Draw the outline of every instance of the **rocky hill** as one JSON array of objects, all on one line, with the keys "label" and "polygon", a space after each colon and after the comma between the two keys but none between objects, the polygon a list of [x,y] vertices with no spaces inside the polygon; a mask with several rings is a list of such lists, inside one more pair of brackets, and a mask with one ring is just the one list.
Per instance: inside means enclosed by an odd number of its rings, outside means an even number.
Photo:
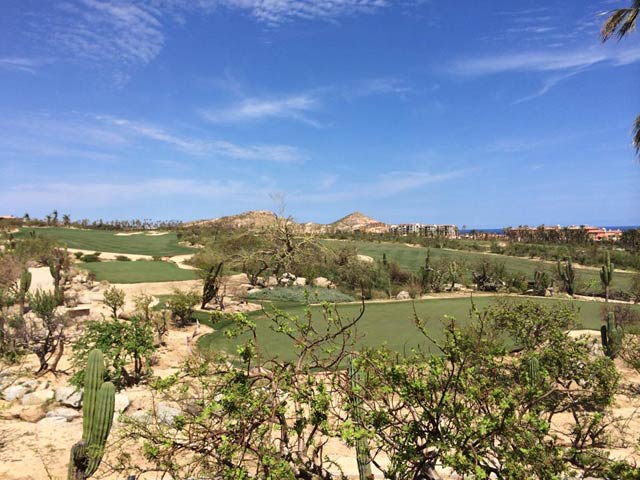
[{"label": "rocky hill", "polygon": [[[184,224],[186,227],[193,226],[206,226],[217,227],[227,229],[238,229],[259,230],[273,224],[275,220],[275,213],[270,211],[248,211],[236,215],[226,216],[214,219],[208,219],[189,222]],[[301,230],[307,233],[324,233],[333,231],[342,232],[349,232],[360,230],[375,231],[386,228],[385,224],[366,215],[360,212],[354,212],[330,224],[322,224],[313,222],[299,223]]]},{"label": "rocky hill", "polygon": [[330,224],[330,227],[336,231],[345,231],[366,230],[377,227],[383,227],[384,223],[370,217],[360,212],[356,211]]},{"label": "rocky hill", "polygon": [[212,219],[200,220],[186,223],[185,226],[206,226],[217,227],[225,229],[246,229],[250,230],[261,229],[274,223],[276,217],[273,211],[249,211],[234,215]]}]

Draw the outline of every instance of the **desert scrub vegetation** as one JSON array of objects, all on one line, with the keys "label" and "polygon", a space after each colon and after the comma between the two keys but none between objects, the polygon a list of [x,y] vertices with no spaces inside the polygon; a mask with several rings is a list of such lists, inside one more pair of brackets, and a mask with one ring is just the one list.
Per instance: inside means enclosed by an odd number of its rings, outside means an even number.
[{"label": "desert scrub vegetation", "polygon": [[234,344],[234,361],[217,351],[189,358],[177,374],[152,382],[157,400],[173,404],[179,413],[170,420],[152,415],[143,421],[128,418],[116,444],[122,452],[137,450],[147,459],[143,465],[132,454],[122,453],[116,466],[124,472],[162,471],[173,477],[326,479],[341,478],[339,463],[323,449],[330,441],[341,441],[358,453],[358,461],[378,468],[388,480],[437,479],[436,467],[447,467],[470,478],[558,478],[571,475],[630,479],[639,472],[630,464],[609,458],[610,432],[616,421],[611,415],[611,404],[620,378],[612,360],[594,352],[593,343],[585,338],[573,338],[566,333],[576,322],[576,311],[567,304],[528,302],[499,302],[483,310],[473,305],[465,323],[447,318],[441,338],[430,337],[429,321],[413,315],[413,336],[436,346],[437,355],[422,348],[408,349],[403,356],[380,344],[366,349],[355,349],[365,306],[345,315],[326,303],[314,310],[308,304],[300,316],[274,308],[264,319],[280,344],[288,344],[294,355],[287,359],[263,349],[264,333],[252,319],[242,314],[224,315],[230,325],[225,336]]},{"label": "desert scrub vegetation", "polygon": [[322,288],[317,287],[291,286],[289,287],[274,287],[270,289],[265,289],[248,294],[246,299],[253,300],[265,300],[277,303],[290,303],[303,304],[307,299],[312,303],[329,302],[333,303],[350,302],[355,301],[354,298],[335,289]]}]

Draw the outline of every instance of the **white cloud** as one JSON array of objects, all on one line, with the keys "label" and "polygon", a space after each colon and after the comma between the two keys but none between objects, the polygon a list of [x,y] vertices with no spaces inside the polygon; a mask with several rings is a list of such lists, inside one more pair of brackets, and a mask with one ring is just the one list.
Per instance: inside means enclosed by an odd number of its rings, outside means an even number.
[{"label": "white cloud", "polygon": [[309,94],[297,94],[275,99],[266,99],[248,98],[228,108],[220,110],[208,110],[201,112],[204,118],[213,123],[233,123],[258,120],[268,118],[287,118],[297,120],[315,126],[320,125],[305,114],[316,109],[319,105],[318,99]]},{"label": "white cloud", "polygon": [[605,63],[616,66],[626,65],[640,61],[640,48],[612,49],[605,47],[598,47],[585,50],[560,51],[534,51],[516,54],[494,55],[461,59],[453,63],[450,67],[451,72],[462,75],[485,75],[512,72],[547,72],[590,67],[600,63]]},{"label": "white cloud", "polygon": [[240,145],[226,140],[213,140],[185,137],[171,133],[164,129],[157,126],[125,119],[106,116],[97,116],[99,120],[121,128],[123,132],[134,137],[152,140],[171,145],[188,154],[202,156],[210,156],[215,155],[242,160],[268,161],[272,162],[289,163],[301,162],[306,158],[296,147],[287,145],[271,144]]},{"label": "white cloud", "polygon": [[368,181],[362,181],[348,185],[348,189],[344,187],[328,191],[291,193],[291,198],[297,201],[320,203],[320,204],[353,200],[365,198],[370,199],[381,199],[390,198],[426,187],[431,184],[435,184],[444,182],[467,175],[477,169],[462,169],[439,173],[435,173],[427,171],[393,171],[383,173]]},{"label": "white cloud", "polygon": [[315,19],[332,20],[341,17],[362,14],[370,14],[390,5],[390,0],[338,0],[334,1],[320,0],[221,0],[221,3],[230,8],[241,9],[246,11],[259,22],[272,26],[276,26],[286,22],[297,20],[311,20]]},{"label": "white cloud", "polygon": [[213,199],[237,202],[264,200],[268,193],[257,186],[235,181],[201,181],[189,179],[157,178],[148,180],[124,182],[119,183],[115,182],[93,181],[89,179],[73,182],[61,182],[23,183],[3,189],[0,193],[0,203],[10,210],[48,208],[53,205],[64,208],[76,208],[80,205],[90,205],[94,208],[120,206],[127,206],[131,201],[146,200],[152,198],[179,197],[197,199]]},{"label": "white cloud", "polygon": [[52,61],[51,59],[16,57],[2,57],[0,60],[0,69],[25,73],[35,74],[38,68],[39,67]]}]

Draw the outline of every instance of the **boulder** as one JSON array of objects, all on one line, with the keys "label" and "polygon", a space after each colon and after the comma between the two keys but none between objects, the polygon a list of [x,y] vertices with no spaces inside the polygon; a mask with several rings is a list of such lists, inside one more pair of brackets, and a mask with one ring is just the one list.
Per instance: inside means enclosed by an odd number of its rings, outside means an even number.
[{"label": "boulder", "polygon": [[306,278],[302,277],[297,277],[293,283],[293,285],[298,286],[305,286],[306,284]]},{"label": "boulder", "polygon": [[358,254],[357,257],[358,260],[365,263],[374,263],[374,259],[372,257],[365,255]]},{"label": "boulder", "polygon": [[72,421],[72,420],[81,416],[80,412],[72,408],[64,407],[60,407],[50,411],[46,413],[46,417],[57,417],[64,418],[68,422]]},{"label": "boulder", "polygon": [[31,380],[26,380],[18,381],[17,384],[21,385],[27,388],[31,391],[35,390],[40,387],[40,383],[39,381],[34,379],[29,379]]},{"label": "boulder", "polygon": [[180,410],[169,405],[165,403],[161,402],[156,406],[156,411],[158,422],[170,425],[174,420],[177,416],[181,414]]},{"label": "boulder", "polygon": [[407,300],[411,299],[409,292],[402,290],[404,291],[400,291],[396,296],[396,299],[399,300]]},{"label": "boulder", "polygon": [[66,386],[60,387],[55,391],[55,399],[60,403],[66,406],[74,408],[80,408],[82,401],[82,391],[77,389],[71,386]]},{"label": "boulder", "polygon": [[55,395],[53,390],[46,389],[48,390],[38,390],[31,393],[25,394],[22,398],[22,405],[27,406],[37,405],[41,405],[51,400],[53,400]]},{"label": "boulder", "polygon": [[152,418],[151,414],[147,411],[143,410],[138,410],[127,416],[131,419],[136,422],[143,423],[148,423]]},{"label": "boulder", "polygon": [[115,395],[115,407],[114,409],[116,413],[120,413],[125,412],[128,407],[129,407],[131,402],[130,401],[128,397],[125,394],[119,393]]},{"label": "boulder", "polygon": [[315,286],[323,288],[334,288],[333,282],[332,282],[328,279],[324,277],[316,277],[316,278],[312,280],[312,285]]},{"label": "boulder", "polygon": [[66,419],[62,417],[45,417],[38,421],[38,425],[50,425],[52,426],[67,423]]},{"label": "boulder", "polygon": [[260,288],[253,288],[247,291],[248,296],[249,295],[255,294],[261,292],[262,289]]},{"label": "boulder", "polygon": [[30,406],[23,409],[21,411],[19,414],[19,418],[23,421],[33,423],[40,421],[41,419],[45,417],[45,413],[40,406],[34,405],[35,406]]},{"label": "boulder", "polygon": [[18,400],[22,398],[26,394],[30,392],[31,390],[23,385],[12,385],[2,391],[2,396],[5,400],[10,401]]}]

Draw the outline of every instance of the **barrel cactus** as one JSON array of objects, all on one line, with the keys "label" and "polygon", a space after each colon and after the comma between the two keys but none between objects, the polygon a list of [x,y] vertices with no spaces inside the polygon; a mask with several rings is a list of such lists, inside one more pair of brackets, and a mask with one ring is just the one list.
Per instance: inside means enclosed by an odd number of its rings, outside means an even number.
[{"label": "barrel cactus", "polygon": [[115,386],[110,382],[103,382],[105,368],[103,356],[101,350],[95,349],[89,353],[85,373],[83,403],[83,438],[72,447],[69,467],[68,480],[85,480],[93,475],[97,470],[102,460],[106,443],[113,420],[115,403]]}]

